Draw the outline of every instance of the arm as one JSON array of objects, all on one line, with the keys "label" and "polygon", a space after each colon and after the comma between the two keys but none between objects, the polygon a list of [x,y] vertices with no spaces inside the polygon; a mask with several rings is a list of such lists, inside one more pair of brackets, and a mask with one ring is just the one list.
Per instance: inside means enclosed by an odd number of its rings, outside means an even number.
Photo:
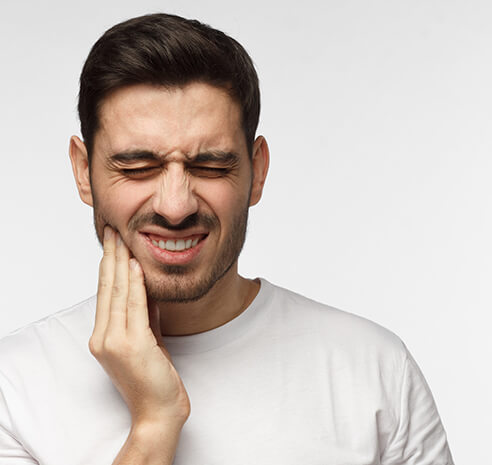
[{"label": "arm", "polygon": [[100,267],[95,327],[89,342],[90,351],[106,371],[128,406],[132,421],[131,432],[112,465],[136,464],[143,465],[163,465],[172,463],[182,427],[189,415],[190,405],[186,391],[166,349],[161,342],[159,310],[155,304],[148,308],[142,268],[134,258],[130,259],[129,251],[117,233],[105,227],[104,254]]},{"label": "arm", "polygon": [[140,425],[133,425],[130,433],[126,441],[112,465],[128,465],[132,464],[153,465],[168,465],[172,464],[180,433],[181,428],[163,428],[158,425]]},{"label": "arm", "polygon": [[401,383],[399,412],[397,428],[381,458],[381,463],[387,465],[454,465],[447,442],[446,435],[442,424],[431,392],[418,366],[407,351]]},{"label": "arm", "polygon": [[0,465],[37,465],[38,463],[25,448],[23,444],[17,439],[13,432],[15,429],[12,423],[12,416],[8,406],[7,400],[8,394],[12,395],[16,388],[1,371],[0,374]]}]

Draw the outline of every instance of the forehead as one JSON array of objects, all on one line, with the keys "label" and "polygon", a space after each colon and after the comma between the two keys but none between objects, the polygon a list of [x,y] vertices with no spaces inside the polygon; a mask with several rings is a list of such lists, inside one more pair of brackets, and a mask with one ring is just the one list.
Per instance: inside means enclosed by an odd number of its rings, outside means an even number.
[{"label": "forehead", "polygon": [[175,152],[191,154],[204,150],[217,149],[232,151],[245,150],[245,139],[241,124],[241,114],[239,104],[230,97],[226,90],[203,83],[192,83],[186,86],[168,88],[143,84],[121,88],[109,95],[102,103],[99,114],[100,127],[95,136],[94,152],[113,153],[135,149],[145,149],[164,155]]}]

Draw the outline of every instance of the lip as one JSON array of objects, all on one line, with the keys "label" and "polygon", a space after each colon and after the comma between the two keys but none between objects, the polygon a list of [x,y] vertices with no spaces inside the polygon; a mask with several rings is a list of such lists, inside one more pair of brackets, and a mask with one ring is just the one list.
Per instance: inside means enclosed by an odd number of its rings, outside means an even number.
[{"label": "lip", "polygon": [[157,226],[150,225],[138,231],[142,234],[146,236],[150,235],[157,236],[161,239],[165,240],[170,239],[176,240],[181,239],[193,238],[199,236],[206,236],[208,233],[208,231],[203,229],[197,228],[192,228],[181,231],[172,231],[164,230]]},{"label": "lip", "polygon": [[172,265],[186,265],[192,262],[200,253],[208,237],[206,234],[194,234],[190,235],[189,231],[184,235],[180,236],[166,233],[166,236],[159,234],[160,235],[154,234],[151,235],[167,239],[176,239],[193,238],[198,236],[201,238],[197,244],[197,245],[191,248],[180,251],[170,251],[162,249],[152,243],[152,239],[148,233],[141,233],[143,237],[147,247],[154,259],[163,264]]}]

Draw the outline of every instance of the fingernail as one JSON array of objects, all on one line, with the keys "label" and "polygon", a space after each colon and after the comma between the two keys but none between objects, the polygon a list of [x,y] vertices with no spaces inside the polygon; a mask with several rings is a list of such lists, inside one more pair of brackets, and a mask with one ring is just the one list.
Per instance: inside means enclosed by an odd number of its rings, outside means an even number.
[{"label": "fingernail", "polygon": [[117,238],[117,245],[120,246],[122,245],[122,241],[121,236],[118,232],[116,236]]},{"label": "fingernail", "polygon": [[133,270],[137,270],[138,268],[138,263],[136,259],[132,258],[129,260],[130,266]]},{"label": "fingernail", "polygon": [[113,235],[113,231],[110,226],[105,226],[104,231],[104,238],[105,240],[109,240]]}]

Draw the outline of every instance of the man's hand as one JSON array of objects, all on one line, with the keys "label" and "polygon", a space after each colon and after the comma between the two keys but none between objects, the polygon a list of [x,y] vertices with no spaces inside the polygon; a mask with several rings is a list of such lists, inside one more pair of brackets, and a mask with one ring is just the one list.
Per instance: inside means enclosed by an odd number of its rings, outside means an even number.
[{"label": "man's hand", "polygon": [[[161,341],[159,310],[155,304],[148,307],[142,269],[137,261],[129,256],[129,251],[119,235],[106,225],[104,237],[104,253],[100,266],[95,327],[89,342],[90,351],[103,367],[124,399],[130,411],[132,420],[132,430],[126,444],[121,451],[115,463],[130,463],[129,459],[138,458],[137,451],[142,450],[142,445],[149,453],[149,459],[140,463],[153,463],[153,458],[160,460],[167,456],[172,461],[179,434],[190,412],[190,402],[182,382],[172,363],[169,355]],[[154,442],[163,446],[162,455],[157,452],[151,460],[149,447],[153,447]],[[159,441],[151,440],[160,437]]]}]

